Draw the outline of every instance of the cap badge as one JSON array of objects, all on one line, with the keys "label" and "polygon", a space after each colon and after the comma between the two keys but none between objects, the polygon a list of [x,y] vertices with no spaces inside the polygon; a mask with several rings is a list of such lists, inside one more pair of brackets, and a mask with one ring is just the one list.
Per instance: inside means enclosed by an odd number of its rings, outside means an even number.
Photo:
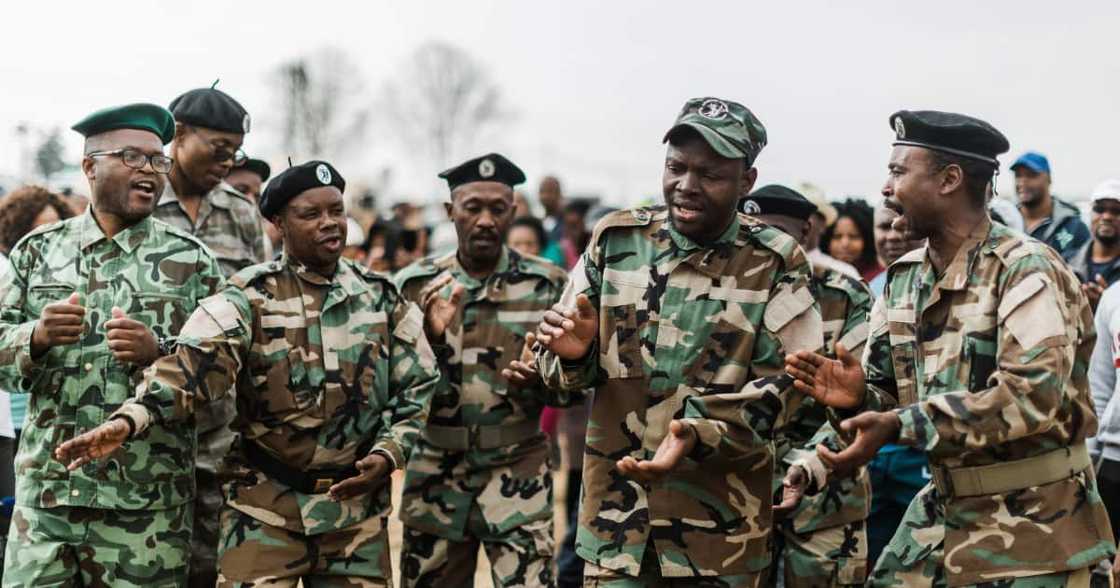
[{"label": "cap badge", "polygon": [[757,215],[761,213],[761,209],[758,203],[752,199],[747,199],[744,204],[744,212],[749,215]]},{"label": "cap badge", "polygon": [[327,185],[331,184],[332,177],[331,172],[325,164],[319,164],[316,169],[316,177],[322,184]]},{"label": "cap badge", "polygon": [[489,159],[483,159],[479,164],[478,171],[479,175],[483,178],[489,178],[495,175],[495,166],[493,162]]},{"label": "cap badge", "polygon": [[716,99],[708,99],[702,103],[698,110],[698,114],[706,118],[716,120],[721,119],[728,113],[728,107],[723,101]]},{"label": "cap badge", "polygon": [[896,116],[895,119],[894,126],[896,133],[898,139],[905,139],[906,133],[903,121],[901,116]]},{"label": "cap badge", "polygon": [[242,124],[243,132],[247,134],[250,130],[251,122],[250,116],[247,112],[242,120]]}]

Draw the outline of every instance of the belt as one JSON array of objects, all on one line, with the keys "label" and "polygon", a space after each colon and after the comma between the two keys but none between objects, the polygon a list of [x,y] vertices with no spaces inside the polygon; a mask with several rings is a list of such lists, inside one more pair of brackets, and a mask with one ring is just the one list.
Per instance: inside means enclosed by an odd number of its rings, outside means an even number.
[{"label": "belt", "polygon": [[1077,445],[1054,450],[1040,455],[1010,462],[981,466],[953,468],[931,467],[933,482],[942,498],[955,497],[965,497],[998,494],[1051,483],[1071,478],[1090,467],[1091,463],[1086,446],[1083,441]]},{"label": "belt", "polygon": [[251,466],[260,471],[270,478],[304,494],[321,494],[327,492],[332,485],[359,474],[355,466],[343,468],[302,470],[291,466],[269,453],[254,442],[246,441],[241,444],[244,455]]},{"label": "belt", "polygon": [[470,449],[494,449],[520,443],[541,434],[538,423],[534,421],[522,421],[507,425],[483,425],[464,427],[427,425],[424,431],[424,438],[433,445],[445,450],[462,451]]}]

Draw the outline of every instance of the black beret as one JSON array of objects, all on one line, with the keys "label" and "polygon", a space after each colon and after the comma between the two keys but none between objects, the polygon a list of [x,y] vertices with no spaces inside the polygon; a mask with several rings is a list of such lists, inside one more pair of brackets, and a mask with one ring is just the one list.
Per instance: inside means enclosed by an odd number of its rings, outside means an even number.
[{"label": "black beret", "polygon": [[280,212],[288,202],[308,190],[325,186],[335,186],[342,193],[345,189],[345,180],[331,164],[316,159],[302,164],[289,167],[281,172],[268,183],[261,196],[258,203],[260,211],[265,218],[271,218]]},{"label": "black beret", "polygon": [[136,103],[126,105],[101,109],[85,117],[70,128],[87,138],[117,129],[135,129],[147,131],[157,135],[163,144],[170,142],[174,134],[174,122],[168,110],[158,105],[145,103]]},{"label": "black beret", "polygon": [[450,190],[471,182],[488,181],[503,183],[511,187],[524,182],[526,178],[522,170],[504,156],[496,153],[492,153],[469,160],[457,166],[441,172],[438,177],[446,180]]},{"label": "black beret", "polygon": [[808,220],[813,213],[817,211],[817,206],[799,193],[787,187],[774,184],[757,189],[739,202],[739,210],[749,215],[770,214],[789,216],[802,220]]},{"label": "black beret", "polygon": [[255,173],[260,177],[262,182],[264,182],[268,180],[271,174],[270,166],[265,161],[252,158],[247,158],[245,163],[234,169],[243,169]]},{"label": "black beret", "polygon": [[244,134],[249,133],[251,120],[248,113],[237,101],[227,94],[214,88],[200,88],[186,92],[173,100],[168,107],[176,121],[225,132]]},{"label": "black beret", "polygon": [[936,111],[914,111],[902,110],[891,115],[889,122],[896,135],[895,145],[909,145],[922,147],[990,163],[998,167],[997,156],[1008,151],[1009,143],[1004,135],[987,122],[966,115]]}]

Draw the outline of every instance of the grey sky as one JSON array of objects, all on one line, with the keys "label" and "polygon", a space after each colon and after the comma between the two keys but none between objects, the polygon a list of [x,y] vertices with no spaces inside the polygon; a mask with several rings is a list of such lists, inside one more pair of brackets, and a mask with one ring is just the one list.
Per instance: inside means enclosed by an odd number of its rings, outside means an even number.
[{"label": "grey sky", "polygon": [[[882,182],[892,134],[886,121],[890,112],[903,107],[957,110],[989,120],[1011,139],[1012,151],[1003,163],[1024,149],[1040,149],[1051,158],[1057,193],[1085,194],[1104,177],[1120,176],[1114,137],[1120,134],[1116,105],[1120,90],[1120,66],[1115,45],[1120,3],[1031,1],[853,2],[598,2],[584,1],[398,2],[162,2],[134,0],[120,3],[8,2],[4,8],[5,33],[0,38],[0,77],[5,81],[0,106],[0,173],[16,173],[20,153],[11,128],[20,120],[66,127],[94,108],[137,100],[165,104],[182,91],[223,79],[219,87],[237,97],[254,115],[255,127],[246,139],[246,149],[279,165],[285,156],[275,143],[266,73],[284,59],[330,44],[348,52],[363,70],[371,95],[414,47],[427,40],[443,40],[464,48],[489,69],[516,112],[501,134],[476,149],[502,150],[528,171],[532,194],[542,173],[559,173],[570,192],[597,193],[618,204],[660,194],[661,138],[683,101],[691,96],[713,95],[740,101],[753,109],[768,128],[771,142],[758,161],[760,183],[814,181],[834,199],[847,194],[876,195]],[[411,159],[381,121],[371,130],[369,144],[346,155],[339,167],[355,183],[388,163],[398,168],[390,196],[428,197],[437,170]],[[71,158],[78,155],[79,138],[67,131]],[[1008,173],[1000,178],[1000,192],[1012,193]]]}]

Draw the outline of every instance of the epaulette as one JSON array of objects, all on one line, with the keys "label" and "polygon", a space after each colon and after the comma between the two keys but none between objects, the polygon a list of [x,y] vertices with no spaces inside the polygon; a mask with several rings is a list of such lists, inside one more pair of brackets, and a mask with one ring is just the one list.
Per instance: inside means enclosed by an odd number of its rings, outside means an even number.
[{"label": "epaulette", "polygon": [[821,278],[820,283],[825,287],[844,292],[850,299],[855,300],[861,298],[872,299],[873,295],[868,285],[861,281],[843,273],[832,269],[824,269]]},{"label": "epaulette", "polygon": [[989,245],[992,251],[1006,266],[1017,260],[1032,255],[1038,255],[1045,256],[1049,246],[1044,243],[1026,235],[1020,235],[1008,229],[993,226],[991,238],[995,242]]},{"label": "epaulette", "polygon": [[388,282],[390,284],[394,283],[392,277],[387,273],[375,271],[363,265],[348,259],[343,258],[339,261],[346,263],[364,280],[368,283]]},{"label": "epaulette", "polygon": [[67,226],[73,222],[78,222],[82,217],[79,215],[74,217],[53,223],[38,226],[27,233],[12,247],[13,251],[19,248],[22,244],[31,239],[39,236],[59,230]]},{"label": "epaulette", "polygon": [[454,260],[455,252],[453,251],[448,253],[434,256],[429,256],[416,261],[401,269],[393,275],[392,280],[394,284],[398,289],[403,290],[408,281],[437,274],[448,267],[448,260]]},{"label": "epaulette", "polygon": [[521,272],[538,276],[551,282],[555,285],[561,285],[567,281],[567,271],[548,260],[537,256],[519,254],[511,251],[510,256],[516,256],[517,269]]},{"label": "epaulette", "polygon": [[668,215],[667,207],[662,206],[643,207],[619,210],[604,215],[598,222],[593,230],[590,243],[597,243],[603,233],[611,229],[646,226],[655,221],[664,221]]},{"label": "epaulette", "polygon": [[223,180],[215,188],[219,190],[231,197],[240,200],[256,209],[257,205],[252,199],[235,188]]},{"label": "epaulette", "polygon": [[923,246],[908,252],[900,257],[891,264],[890,268],[898,266],[924,262],[926,250],[926,246]]},{"label": "epaulette", "polygon": [[280,260],[275,260],[253,265],[242,269],[228,278],[228,283],[233,286],[243,289],[251,286],[256,282],[265,277],[282,271],[283,266]]},{"label": "epaulette", "polygon": [[159,219],[151,218],[153,228],[160,230],[169,235],[183,239],[205,250],[212,256],[212,253],[204,243],[194,235]]},{"label": "epaulette", "polygon": [[753,242],[775,253],[786,262],[787,267],[791,265],[798,250],[798,243],[790,236],[784,232],[748,215],[741,213],[737,213],[740,225],[739,233],[736,240],[738,245],[745,245],[749,242]]}]

